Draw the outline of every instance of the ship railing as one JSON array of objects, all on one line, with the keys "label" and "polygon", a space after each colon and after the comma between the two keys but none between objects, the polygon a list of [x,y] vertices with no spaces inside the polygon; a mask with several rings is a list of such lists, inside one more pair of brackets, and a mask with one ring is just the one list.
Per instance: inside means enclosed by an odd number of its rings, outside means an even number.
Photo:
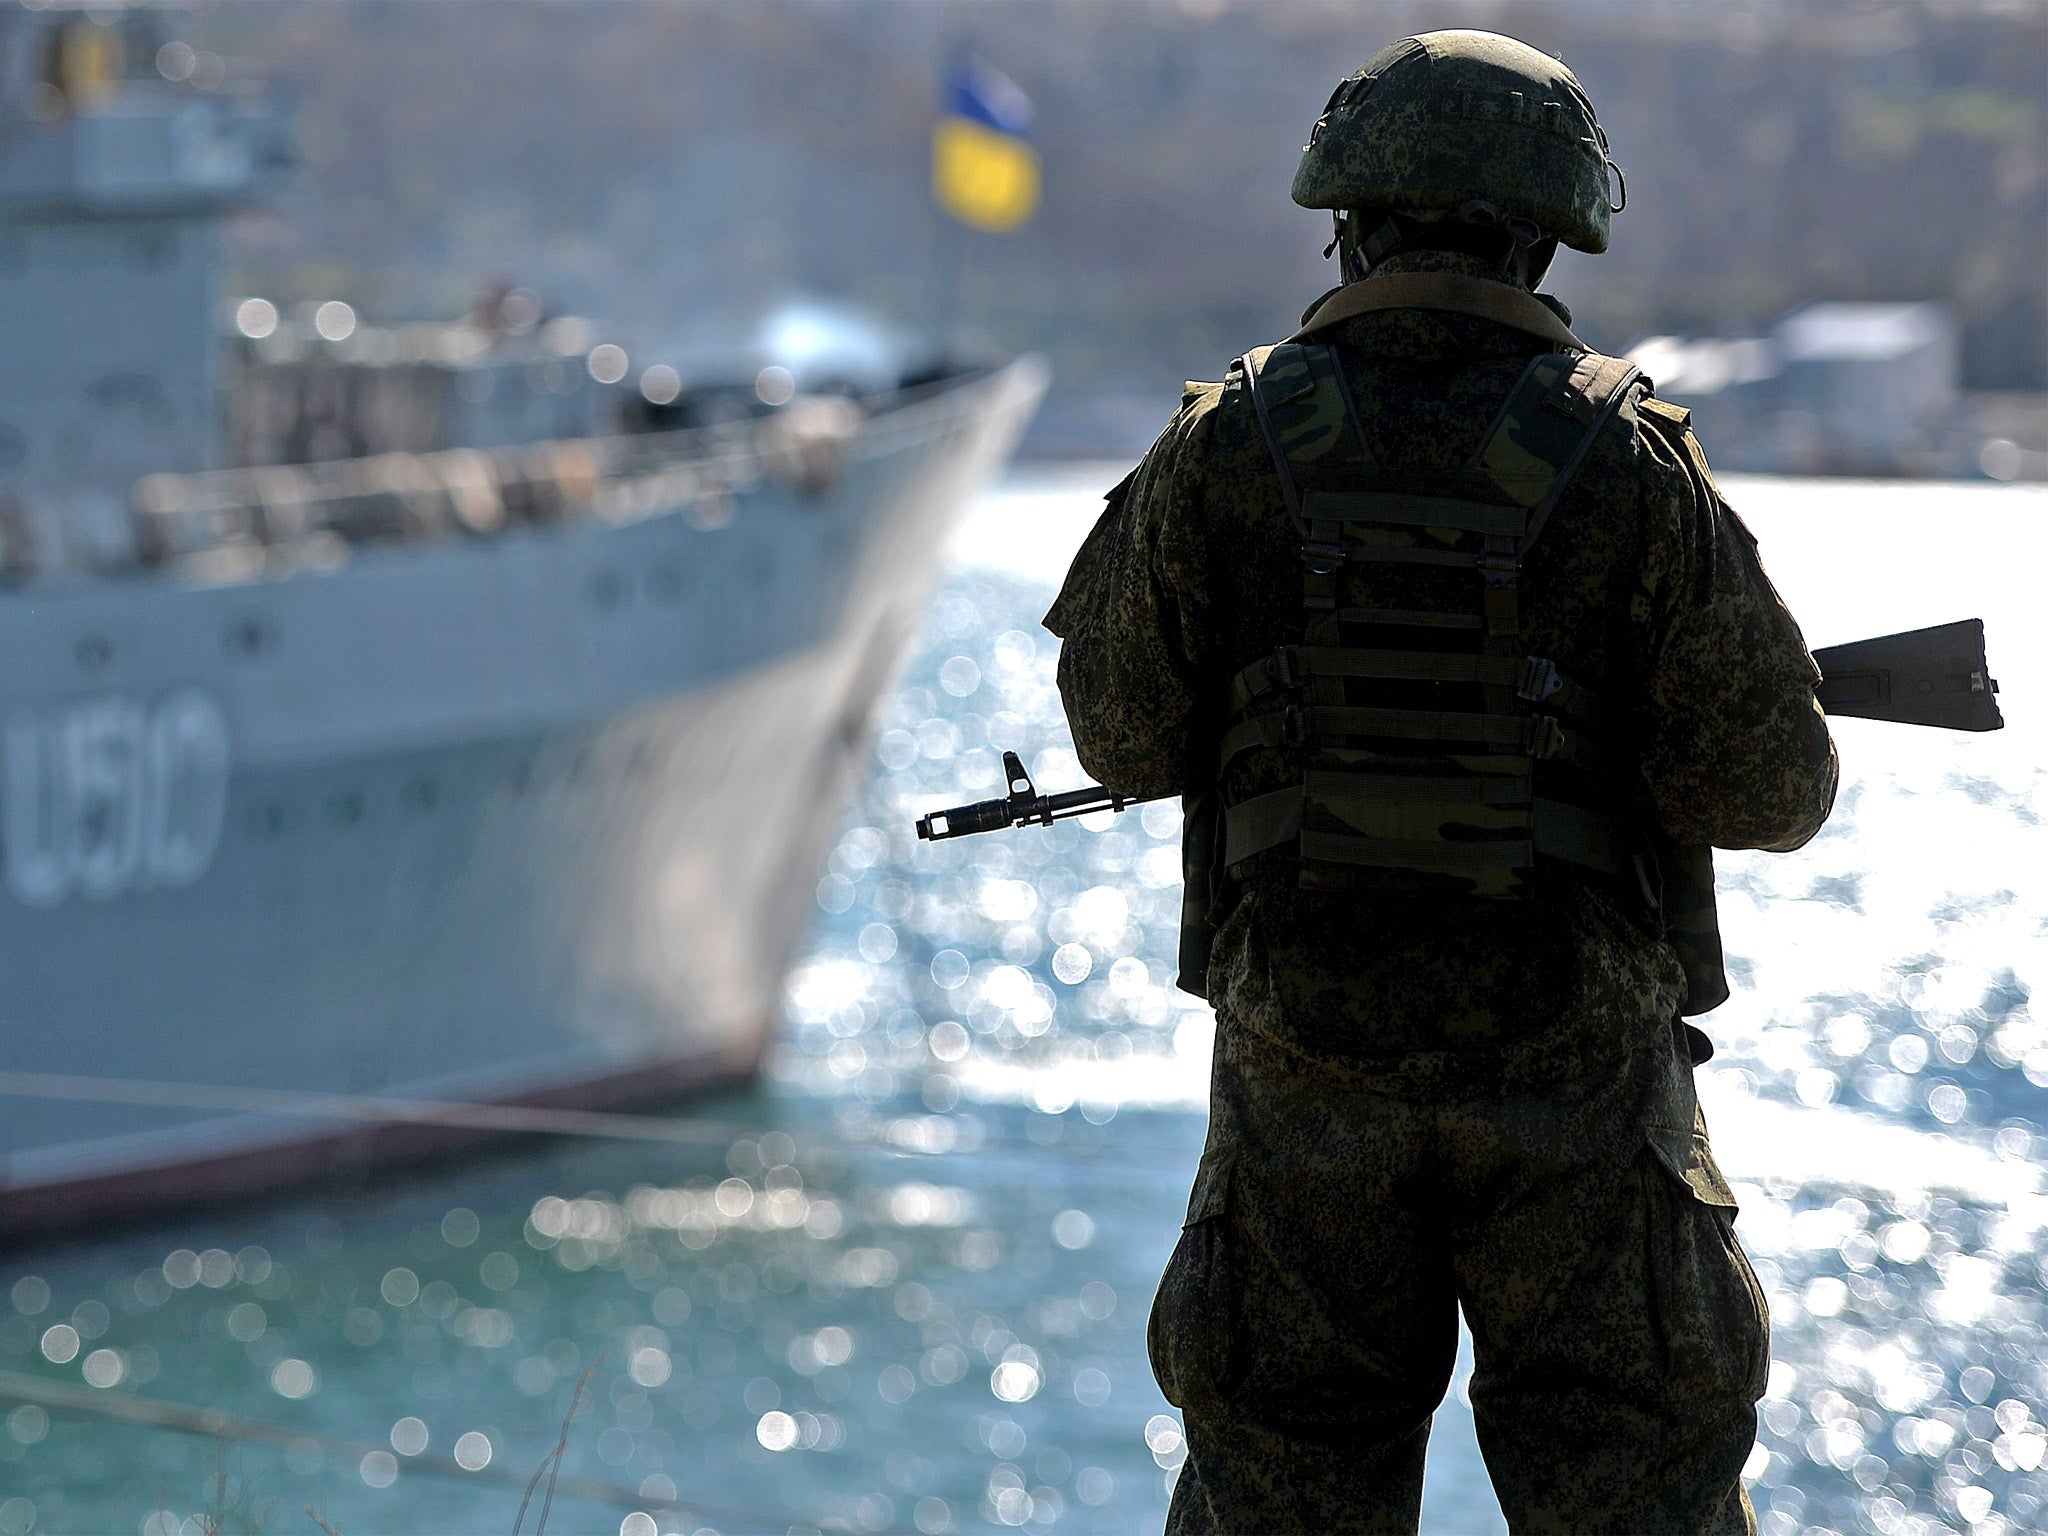
[{"label": "ship railing", "polygon": [[624,522],[679,508],[701,527],[718,527],[731,519],[737,498],[766,480],[808,500],[825,495],[854,461],[885,451],[904,433],[927,429],[930,413],[957,411],[994,370],[976,369],[860,403],[840,396],[800,396],[768,417],[670,432],[564,439],[515,446],[390,453],[326,462],[150,476],[137,483],[131,498],[138,554],[145,566],[189,565],[220,577],[244,576],[266,567],[330,564],[358,546],[497,535],[511,529],[584,521]]},{"label": "ship railing", "polygon": [[521,446],[390,453],[330,462],[148,477],[136,484],[131,501],[142,563],[161,566],[236,552],[309,559],[357,546],[456,537],[487,537],[511,529],[585,520],[624,521],[681,506],[708,524],[728,519],[732,499],[767,478],[814,496],[834,484],[862,427],[863,413],[848,400],[791,401],[791,408],[759,422],[648,436],[565,439]]}]

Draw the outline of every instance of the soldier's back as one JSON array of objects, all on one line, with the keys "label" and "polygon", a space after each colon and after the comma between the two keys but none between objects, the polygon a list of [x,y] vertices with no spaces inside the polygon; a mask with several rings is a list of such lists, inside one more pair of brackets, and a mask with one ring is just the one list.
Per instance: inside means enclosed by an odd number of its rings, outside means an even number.
[{"label": "soldier's back", "polygon": [[[1528,900],[1488,901],[1408,889],[1302,890],[1287,852],[1255,853],[1227,884],[1210,996],[1245,1024],[1309,1055],[1338,1062],[1405,1096],[1452,1096],[1583,1076],[1600,1070],[1633,1042],[1629,1025],[1658,1028],[1675,1013],[1684,980],[1633,883],[1546,861],[1534,871]],[[1694,494],[1678,452],[1629,399],[1603,423],[1526,560],[1519,581],[1521,647],[1630,713],[1651,639],[1648,606],[1638,601],[1654,519],[1672,517]],[[1340,358],[1362,436],[1377,468],[1420,490],[1456,485],[1532,362],[1555,347],[1532,333],[1474,316],[1410,308],[1362,315],[1316,336]],[[1249,392],[1238,382],[1201,402],[1212,416],[1200,465],[1201,511],[1184,536],[1202,540],[1214,591],[1214,685],[1304,635],[1301,541]],[[1347,571],[1347,603],[1390,610],[1457,608],[1472,573],[1387,563]],[[1236,802],[1280,789],[1304,774],[1302,752],[1280,746],[1240,754],[1224,769],[1222,790]]]}]

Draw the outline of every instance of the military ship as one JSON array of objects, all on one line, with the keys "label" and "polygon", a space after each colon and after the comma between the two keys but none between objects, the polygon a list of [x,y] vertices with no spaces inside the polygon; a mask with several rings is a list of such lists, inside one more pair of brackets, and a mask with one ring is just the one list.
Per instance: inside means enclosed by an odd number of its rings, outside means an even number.
[{"label": "military ship", "polygon": [[289,126],[263,97],[229,89],[221,62],[171,35],[168,10],[33,7],[0,14],[0,647],[0,989],[0,1240],[426,1157],[520,1119],[453,1113],[460,1105],[612,1110],[746,1078],[759,1064],[824,857],[861,764],[870,710],[926,597],[949,518],[1012,448],[1045,385],[1034,359],[853,378],[776,365],[695,384],[514,289],[455,324],[372,327],[339,298],[302,309],[217,293],[219,226],[289,174]]}]

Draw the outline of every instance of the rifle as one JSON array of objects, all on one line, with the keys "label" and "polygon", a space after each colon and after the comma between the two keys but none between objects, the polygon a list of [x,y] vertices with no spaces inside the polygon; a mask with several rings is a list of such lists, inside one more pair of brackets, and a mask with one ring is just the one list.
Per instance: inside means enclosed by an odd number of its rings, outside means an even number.
[{"label": "rifle", "polygon": [[1008,796],[932,812],[918,819],[916,829],[919,839],[935,841],[1034,824],[1044,825],[1106,809],[1117,813],[1144,800],[1116,795],[1099,784],[1048,796],[1039,794],[1017,753],[1005,750],[1003,757]]},{"label": "rifle", "polygon": [[[1824,711],[1830,716],[1864,718],[1972,732],[1998,730],[2004,723],[1996,701],[1999,686],[1989,674],[1981,619],[1972,619],[1822,648],[1811,653],[1822,674],[1814,692]],[[1043,825],[1105,809],[1116,813],[1155,797],[1126,797],[1095,784],[1051,795],[1040,795],[1016,752],[1003,753],[1008,793],[1005,797],[934,811],[916,821],[918,838],[934,841],[1035,824]]]},{"label": "rifle", "polygon": [[1812,653],[1822,675],[1815,694],[1825,713],[1973,732],[2000,730],[2004,723],[1996,701],[1998,683],[1988,675],[1982,620],[1972,619],[1823,648]]}]

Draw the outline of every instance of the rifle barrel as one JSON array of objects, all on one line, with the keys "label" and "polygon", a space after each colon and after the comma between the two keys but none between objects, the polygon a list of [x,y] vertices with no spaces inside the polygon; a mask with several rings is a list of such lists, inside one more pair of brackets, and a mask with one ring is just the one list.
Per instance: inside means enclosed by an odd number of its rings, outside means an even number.
[{"label": "rifle barrel", "polygon": [[936,811],[919,818],[915,825],[919,839],[934,841],[1004,829],[1016,824],[1013,799],[1006,797]]},{"label": "rifle barrel", "polygon": [[1120,811],[1139,801],[1116,795],[1100,785],[1092,785],[1051,795],[1023,794],[939,810],[918,819],[916,829],[919,839],[935,841],[1072,818],[1101,810]]}]

